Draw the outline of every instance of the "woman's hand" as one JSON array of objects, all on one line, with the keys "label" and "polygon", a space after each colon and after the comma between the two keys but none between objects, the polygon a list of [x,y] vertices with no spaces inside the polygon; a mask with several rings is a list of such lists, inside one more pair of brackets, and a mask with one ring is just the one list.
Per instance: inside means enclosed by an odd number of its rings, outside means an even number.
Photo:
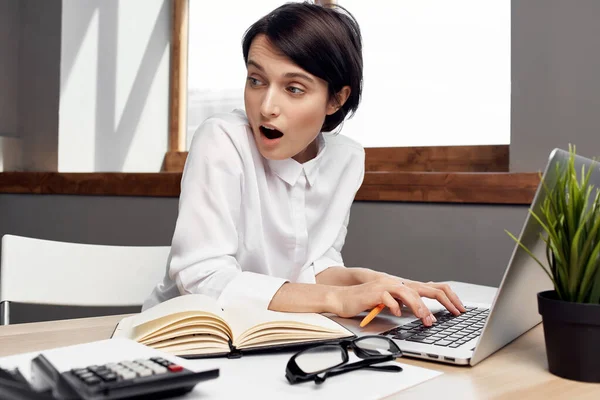
[{"label": "woman's hand", "polygon": [[380,279],[386,280],[390,279],[393,283],[399,281],[416,291],[420,297],[435,299],[454,315],[458,315],[466,310],[459,298],[449,285],[444,283],[428,282],[427,283],[400,278],[385,274],[381,274],[385,276]]},{"label": "woman's hand", "polygon": [[412,311],[414,315],[421,319],[424,325],[429,326],[437,320],[422,301],[421,297],[436,299],[452,313],[456,315],[466,311],[458,297],[447,284],[430,282],[426,283],[407,280],[381,273],[378,278],[358,285],[339,287],[334,298],[334,312],[341,317],[352,317],[381,303],[389,307],[392,313],[397,316],[401,316],[401,306],[405,305]]}]

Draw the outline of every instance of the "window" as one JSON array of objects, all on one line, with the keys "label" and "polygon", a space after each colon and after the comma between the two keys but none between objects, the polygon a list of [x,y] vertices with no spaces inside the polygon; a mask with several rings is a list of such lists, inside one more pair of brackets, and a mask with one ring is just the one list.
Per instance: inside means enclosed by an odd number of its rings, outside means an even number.
[{"label": "window", "polygon": [[268,0],[207,2],[203,0],[191,0],[189,4],[188,82],[187,147],[189,148],[193,134],[197,128],[205,119],[218,112],[228,112],[236,108],[244,109],[243,92],[246,80],[246,68],[243,60],[241,43],[244,32],[259,18],[286,2],[281,0]]},{"label": "window", "polygon": [[359,22],[363,37],[364,77],[363,99],[355,117],[346,122],[343,132],[368,147],[508,144],[510,140],[510,1],[490,1],[466,0],[457,1],[435,0],[383,0],[376,2],[360,0],[341,0],[337,3],[347,8]]},{"label": "window", "polygon": [[[345,123],[343,133],[357,140],[366,147],[389,147],[508,144],[510,140],[510,2],[467,0],[449,2],[444,0],[384,0],[377,2],[361,0],[338,0],[338,4],[347,8],[357,19],[362,29],[364,48],[364,89],[362,103],[355,117]],[[210,2],[191,0],[189,15],[188,92],[187,136],[188,148],[194,131],[202,121],[212,114],[243,107],[243,90],[245,75],[241,47],[242,34],[257,19],[284,2],[279,0],[259,0],[248,2]]]}]

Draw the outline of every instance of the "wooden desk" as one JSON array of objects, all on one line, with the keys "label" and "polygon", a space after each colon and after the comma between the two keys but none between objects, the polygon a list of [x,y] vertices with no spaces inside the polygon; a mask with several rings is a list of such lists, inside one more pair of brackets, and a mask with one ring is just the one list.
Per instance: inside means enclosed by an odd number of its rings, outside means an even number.
[{"label": "wooden desk", "polygon": [[[544,344],[542,327],[541,324],[474,367],[449,366],[430,362],[407,359],[400,360],[405,363],[443,371],[444,375],[389,397],[400,399],[423,399],[444,394],[445,398],[476,399],[590,399],[600,400],[600,384],[586,384],[558,378],[548,372]],[[0,326],[0,357],[14,354],[82,343],[109,338],[117,322],[125,316],[121,315],[7,326]]]}]

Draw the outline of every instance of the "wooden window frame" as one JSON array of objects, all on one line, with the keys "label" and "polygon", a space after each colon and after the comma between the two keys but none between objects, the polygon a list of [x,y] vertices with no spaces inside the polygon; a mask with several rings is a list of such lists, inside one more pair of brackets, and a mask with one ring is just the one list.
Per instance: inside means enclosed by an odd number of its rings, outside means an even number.
[{"label": "wooden window frame", "polygon": [[[508,145],[490,146],[452,146],[366,148],[366,172],[508,172],[509,158]],[[172,31],[171,56],[169,123],[168,150],[161,169],[166,172],[181,172],[187,156],[186,145],[187,86],[189,25],[189,0],[172,0]],[[320,0],[319,3],[335,3],[335,0]]]},{"label": "wooden window frame", "polygon": [[[372,201],[408,201],[429,202],[525,204],[530,201],[539,181],[538,174],[509,174],[509,145],[482,145],[477,146],[390,147],[386,148],[367,148],[364,182],[355,200]],[[172,0],[172,30],[168,147],[161,171],[182,173],[187,155],[186,146],[186,134],[187,92],[189,0]],[[336,2],[331,0],[320,0],[321,3]]]}]

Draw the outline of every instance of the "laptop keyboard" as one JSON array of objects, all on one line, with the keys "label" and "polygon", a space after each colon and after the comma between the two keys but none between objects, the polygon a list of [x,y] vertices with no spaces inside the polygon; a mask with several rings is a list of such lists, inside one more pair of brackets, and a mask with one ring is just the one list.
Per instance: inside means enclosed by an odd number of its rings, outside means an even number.
[{"label": "laptop keyboard", "polygon": [[456,348],[473,339],[480,335],[486,320],[489,314],[489,309],[472,307],[465,307],[467,311],[456,317],[448,311],[444,310],[434,314],[437,320],[431,327],[425,327],[419,319],[409,323],[395,328],[385,332],[381,335],[390,336],[394,339],[403,340],[452,348]]}]

